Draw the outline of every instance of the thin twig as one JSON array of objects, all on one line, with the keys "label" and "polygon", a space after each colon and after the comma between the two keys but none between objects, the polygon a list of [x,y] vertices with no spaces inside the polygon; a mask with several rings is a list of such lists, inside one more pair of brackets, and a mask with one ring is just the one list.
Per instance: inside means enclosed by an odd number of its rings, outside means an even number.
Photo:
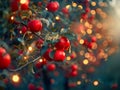
[{"label": "thin twig", "polygon": [[21,70],[30,64],[33,63],[41,58],[41,56],[40,56],[35,59],[31,61],[20,67],[16,69],[8,69],[8,71],[12,72],[16,72]]}]

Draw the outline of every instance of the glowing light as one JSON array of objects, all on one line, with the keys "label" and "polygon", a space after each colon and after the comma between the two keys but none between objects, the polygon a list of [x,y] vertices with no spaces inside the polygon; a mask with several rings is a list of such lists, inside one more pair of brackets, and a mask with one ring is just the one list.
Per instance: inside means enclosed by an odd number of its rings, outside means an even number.
[{"label": "glowing light", "polygon": [[92,30],[91,29],[87,29],[87,34],[92,34]]},{"label": "glowing light", "polygon": [[78,6],[76,5],[78,4],[73,2],[72,5],[74,7]]},{"label": "glowing light", "polygon": [[10,16],[12,17],[9,19],[14,20],[14,16]]},{"label": "glowing light", "polygon": [[71,6],[72,5],[66,5],[66,7],[68,10]]},{"label": "glowing light", "polygon": [[28,0],[20,0],[20,4],[23,4],[28,3]]},{"label": "glowing light", "polygon": [[78,5],[79,10],[80,9],[83,9],[83,6],[82,5]]},{"label": "glowing light", "polygon": [[91,10],[91,14],[94,15],[96,14],[96,11],[95,10]]},{"label": "glowing light", "polygon": [[96,2],[91,2],[92,7],[93,6],[96,6]]},{"label": "glowing light", "polygon": [[84,59],[83,62],[84,65],[86,65],[90,62],[86,59]]},{"label": "glowing light", "polygon": [[85,43],[84,42],[84,40],[82,39],[78,42],[81,44]]},{"label": "glowing light", "polygon": [[68,60],[71,60],[71,58],[72,57],[68,56],[67,55],[66,60],[70,61]]},{"label": "glowing light", "polygon": [[22,57],[24,58],[25,61],[27,58],[27,56]]},{"label": "glowing light", "polygon": [[19,74],[18,76],[17,74],[12,76],[12,80],[14,83],[18,83],[20,80]]},{"label": "glowing light", "polygon": [[77,81],[77,85],[81,85],[81,81]]},{"label": "glowing light", "polygon": [[97,80],[93,82],[94,87],[95,86],[98,86],[99,84],[99,82]]},{"label": "glowing light", "polygon": [[60,20],[60,17],[58,16],[55,17],[56,20]]},{"label": "glowing light", "polygon": [[33,49],[30,45],[28,48],[29,51],[32,51]]},{"label": "glowing light", "polygon": [[43,62],[43,59],[39,59],[40,62]]}]

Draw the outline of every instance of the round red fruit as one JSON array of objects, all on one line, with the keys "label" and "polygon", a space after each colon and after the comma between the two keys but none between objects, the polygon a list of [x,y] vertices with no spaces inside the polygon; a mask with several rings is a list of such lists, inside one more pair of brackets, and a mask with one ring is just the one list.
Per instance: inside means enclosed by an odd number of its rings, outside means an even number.
[{"label": "round red fruit", "polygon": [[46,49],[48,50],[43,54],[43,57],[47,60],[52,60],[52,58],[50,58],[50,54],[52,50],[53,49],[48,48],[50,49]]},{"label": "round red fruit", "polygon": [[74,64],[71,66],[72,71],[77,70],[78,70],[78,65]]},{"label": "round red fruit", "polygon": [[27,31],[27,27],[25,26],[24,25],[21,29],[22,34],[25,34]]},{"label": "round red fruit", "polygon": [[69,39],[65,37],[61,37],[59,41],[55,44],[56,49],[61,50],[68,50],[70,47],[70,43]]},{"label": "round red fruit", "polygon": [[41,48],[44,42],[42,39],[38,39],[36,42],[36,46],[39,50]]},{"label": "round red fruit", "polygon": [[66,8],[62,8],[62,13],[67,14],[69,14],[69,10]]},{"label": "round red fruit", "polygon": [[69,74],[73,77],[76,77],[78,75],[78,71],[76,70],[73,71]]},{"label": "round red fruit", "polygon": [[28,86],[28,90],[36,90],[36,88],[34,84],[30,83]]},{"label": "round red fruit", "polygon": [[11,58],[9,54],[8,54],[4,48],[0,47],[0,69],[4,69],[8,68],[11,62]]},{"label": "round red fruit", "polygon": [[50,71],[54,71],[56,68],[55,64],[48,64],[47,66],[47,70]]},{"label": "round red fruit", "polygon": [[65,52],[61,50],[56,50],[55,54],[54,55],[54,60],[57,61],[64,61],[66,56],[65,57]]},{"label": "round red fruit", "polygon": [[32,20],[28,22],[28,28],[29,28],[31,32],[38,32],[42,30],[42,22],[39,20]]},{"label": "round red fruit", "polygon": [[50,2],[47,4],[47,8],[49,12],[56,12],[59,8],[59,3],[56,1],[52,2]]},{"label": "round red fruit", "polygon": [[18,10],[18,1],[16,0],[12,0],[11,4],[10,2],[10,7],[13,12]]}]

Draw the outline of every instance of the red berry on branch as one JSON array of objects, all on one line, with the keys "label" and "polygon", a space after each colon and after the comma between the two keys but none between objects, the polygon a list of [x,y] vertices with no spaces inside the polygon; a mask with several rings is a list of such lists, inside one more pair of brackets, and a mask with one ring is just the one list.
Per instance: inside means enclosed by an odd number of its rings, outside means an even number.
[{"label": "red berry on branch", "polygon": [[91,41],[94,42],[98,41],[97,40],[96,36],[92,36],[94,37],[91,37]]},{"label": "red berry on branch", "polygon": [[62,8],[62,13],[65,14],[69,14],[69,10],[66,8]]},{"label": "red berry on branch", "polygon": [[90,12],[90,8],[88,6],[85,10],[86,13],[89,13]]},{"label": "red berry on branch", "polygon": [[64,61],[66,56],[65,57],[65,52],[61,50],[56,50],[56,52],[54,54],[54,60],[57,61]]},{"label": "red berry on branch", "polygon": [[39,86],[39,88],[38,86],[36,90],[44,90],[44,88]]},{"label": "red berry on branch", "polygon": [[41,48],[44,42],[42,39],[38,39],[36,42],[36,46],[39,50]]},{"label": "red berry on branch", "polygon": [[27,27],[25,26],[24,25],[21,29],[22,34],[25,34],[27,31]]},{"label": "red berry on branch", "polygon": [[68,50],[70,47],[70,43],[69,39],[65,37],[61,37],[57,43],[55,45],[56,49],[61,50]]},{"label": "red berry on branch", "polygon": [[75,77],[78,75],[78,71],[76,70],[75,70],[71,72],[70,75],[70,76]]},{"label": "red berry on branch", "polygon": [[0,69],[4,69],[8,68],[11,62],[11,58],[9,54],[7,53],[5,49],[0,47]]},{"label": "red berry on branch", "polygon": [[47,50],[43,55],[43,56],[46,60],[50,60],[51,62],[52,58],[51,59],[50,54],[52,50],[50,47],[48,50],[47,48]]},{"label": "red berry on branch", "polygon": [[36,88],[34,84],[30,83],[28,86],[28,90],[36,90]]},{"label": "red berry on branch", "polygon": [[32,20],[28,22],[28,28],[29,28],[31,32],[38,32],[42,30],[42,22],[39,20]]},{"label": "red berry on branch", "polygon": [[54,71],[56,68],[55,64],[48,64],[47,66],[47,70],[50,71]]},{"label": "red berry on branch", "polygon": [[59,8],[59,3],[56,1],[52,2],[50,2],[47,4],[47,8],[49,12],[56,12]]},{"label": "red berry on branch", "polygon": [[77,70],[78,70],[78,65],[74,64],[71,66],[72,71]]},{"label": "red berry on branch", "polygon": [[10,7],[13,12],[18,10],[19,6],[18,8],[18,0],[12,0],[11,4],[10,2]]}]

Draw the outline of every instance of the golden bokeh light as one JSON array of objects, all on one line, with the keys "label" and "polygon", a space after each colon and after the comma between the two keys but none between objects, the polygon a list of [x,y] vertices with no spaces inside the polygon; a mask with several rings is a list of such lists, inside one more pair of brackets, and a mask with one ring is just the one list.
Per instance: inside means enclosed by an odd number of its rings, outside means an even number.
[{"label": "golden bokeh light", "polygon": [[28,3],[28,0],[20,0],[20,4],[23,4]]},{"label": "golden bokeh light", "polygon": [[77,81],[77,85],[81,85],[82,82],[81,81]]},{"label": "golden bokeh light", "polygon": [[12,76],[12,81],[15,83],[19,83],[20,82],[20,78],[19,75],[16,74]]},{"label": "golden bokeh light", "polygon": [[96,79],[93,83],[94,86],[98,86],[99,84],[99,83]]},{"label": "golden bokeh light", "polygon": [[90,62],[86,59],[84,59],[83,62],[84,65],[86,65]]},{"label": "golden bokeh light", "polygon": [[96,6],[96,2],[92,1],[94,2],[91,2],[92,7],[93,6]]}]

